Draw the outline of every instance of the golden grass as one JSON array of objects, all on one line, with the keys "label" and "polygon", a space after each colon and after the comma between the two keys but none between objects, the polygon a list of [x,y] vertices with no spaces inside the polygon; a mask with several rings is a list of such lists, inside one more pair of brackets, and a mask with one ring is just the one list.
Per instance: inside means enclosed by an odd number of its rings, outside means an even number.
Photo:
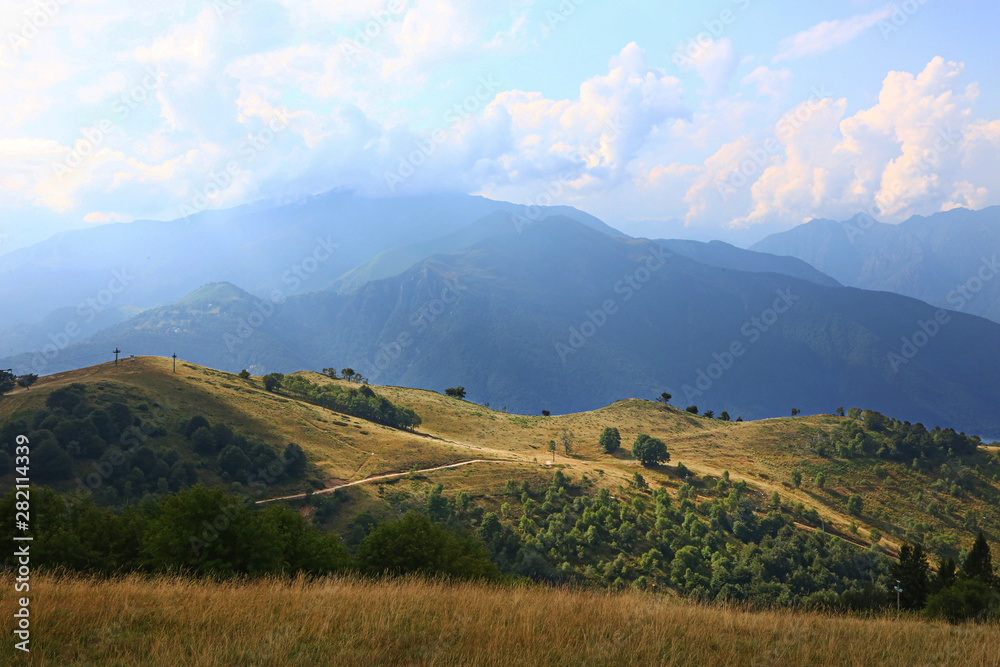
[{"label": "golden grass", "polygon": [[[883,482],[869,471],[854,470],[841,481],[831,474],[825,490],[815,489],[809,472],[801,489],[792,488],[789,482],[792,469],[831,465],[809,449],[813,431],[830,428],[840,420],[828,414],[737,423],[706,419],[644,400],[628,399],[595,411],[550,417],[513,415],[431,391],[378,385],[374,389],[394,402],[414,408],[424,420],[417,433],[399,431],[262,391],[258,377],[245,382],[235,375],[179,362],[175,375],[170,358],[141,357],[115,367],[111,363],[44,377],[30,391],[16,390],[0,402],[0,420],[17,411],[40,406],[48,390],[73,382],[99,383],[168,403],[175,417],[200,414],[272,443],[297,442],[323,471],[328,484],[476,459],[508,459],[518,464],[486,467],[475,475],[445,471],[429,474],[451,493],[461,490],[483,493],[500,488],[507,478],[530,479],[552,474],[545,464],[551,459],[545,445],[565,428],[575,433],[574,455],[566,458],[560,445],[555,461],[577,480],[584,474],[613,491],[640,470],[650,484],[677,488],[678,477],[642,468],[625,454],[609,456],[597,451],[598,434],[606,425],[620,428],[624,450],[641,431],[665,440],[674,464],[681,462],[698,475],[720,476],[727,469],[733,480],[746,479],[762,499],[777,490],[785,506],[797,501],[822,513],[842,535],[853,520],[858,525],[862,545],[872,526],[879,526],[890,549],[898,544],[898,538],[889,536],[888,525],[919,521],[938,530],[961,533],[962,515],[968,508],[980,512],[988,529],[997,523],[998,509],[979,498],[963,498],[952,516],[933,516],[927,512],[930,478],[890,463],[891,478]],[[857,492],[866,504],[862,518],[846,514],[846,498]],[[305,370],[298,374],[318,383],[344,383]],[[885,515],[880,521],[871,517],[876,507]],[[920,490],[926,491],[923,500],[909,499]]]},{"label": "golden grass", "polygon": [[[314,582],[269,580],[222,584],[163,578],[148,580],[133,576],[110,581],[39,576],[32,579],[32,665],[785,665],[996,665],[1000,660],[1000,629],[997,625],[955,627],[912,619],[834,617],[815,613],[763,612],[708,607],[639,593],[609,593],[526,587],[509,588],[412,580],[377,582],[338,577]],[[29,663],[8,638],[0,648],[0,662],[13,665]],[[5,582],[0,597],[3,614],[9,618],[14,605],[12,586]]]}]

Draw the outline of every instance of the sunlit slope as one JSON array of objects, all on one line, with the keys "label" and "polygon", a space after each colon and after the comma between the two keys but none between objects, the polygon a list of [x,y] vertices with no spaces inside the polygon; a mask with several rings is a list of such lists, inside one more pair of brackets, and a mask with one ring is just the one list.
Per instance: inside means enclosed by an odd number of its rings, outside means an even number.
[{"label": "sunlit slope", "polygon": [[74,383],[97,386],[164,406],[165,419],[176,421],[200,414],[213,423],[223,423],[242,433],[259,437],[270,444],[296,442],[302,447],[311,461],[319,465],[331,480],[353,480],[375,474],[449,463],[476,458],[493,458],[489,452],[475,451],[471,456],[465,448],[424,436],[383,426],[337,413],[293,399],[264,391],[258,378],[243,380],[236,375],[188,364],[178,360],[174,374],[171,359],[140,357],[133,361],[121,360],[116,368],[113,362],[41,378],[30,390],[18,390],[0,399],[0,423],[24,410],[43,407],[47,395],[54,389]]},{"label": "sunlit slope", "polygon": [[[584,475],[614,493],[630,485],[636,471],[652,486],[675,490],[687,480],[679,462],[691,472],[690,481],[701,498],[708,498],[725,471],[733,481],[746,480],[750,492],[766,502],[776,490],[784,509],[800,503],[826,519],[826,528],[864,546],[873,527],[890,543],[897,544],[915,531],[965,541],[980,527],[993,536],[1000,532],[1000,460],[994,448],[982,447],[976,456],[950,460],[929,474],[913,470],[908,464],[869,457],[844,460],[818,446],[824,435],[846,418],[822,415],[730,423],[698,416],[650,401],[628,399],[595,411],[550,417],[514,415],[430,391],[397,387],[372,386],[376,393],[397,404],[414,408],[424,422],[413,432],[397,430],[328,410],[285,395],[264,392],[260,378],[241,379],[236,375],[179,362],[175,374],[170,359],[138,358],[45,377],[29,390],[17,390],[0,400],[0,423],[27,409],[41,407],[52,389],[77,382],[165,406],[167,419],[182,420],[197,414],[273,444],[296,442],[322,471],[321,480],[327,487],[387,473],[417,470],[477,459],[503,459],[503,465],[476,464],[458,469],[431,472],[415,481],[403,480],[396,490],[441,481],[447,495],[469,490],[490,506],[497,503],[507,480],[542,479],[551,475],[552,456],[547,443],[557,442],[554,464],[578,480]],[[643,469],[628,451],[639,432],[663,439],[671,455],[669,465]],[[382,494],[389,491],[389,481],[375,481],[356,488],[357,510],[376,510]],[[623,448],[611,456],[598,450],[599,433],[608,426],[620,429]],[[954,493],[950,484],[961,475],[974,480],[974,491]],[[305,370],[298,374],[315,383],[348,383]],[[852,516],[847,509],[848,498],[855,494],[863,498],[863,511]],[[801,487],[792,484],[792,471],[802,473]],[[822,489],[814,481],[820,471],[827,479]],[[572,444],[568,455],[563,444],[564,429]]]}]

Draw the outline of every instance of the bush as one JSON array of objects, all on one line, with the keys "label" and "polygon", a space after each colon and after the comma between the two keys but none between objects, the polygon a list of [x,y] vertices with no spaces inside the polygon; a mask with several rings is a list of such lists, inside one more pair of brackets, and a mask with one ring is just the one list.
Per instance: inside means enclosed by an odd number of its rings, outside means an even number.
[{"label": "bush", "polygon": [[977,580],[963,579],[935,594],[928,598],[925,610],[928,615],[935,618],[942,618],[954,624],[969,620],[986,621],[992,616],[996,606],[996,597],[987,585]]},{"label": "bush", "polygon": [[616,427],[605,427],[601,433],[599,439],[599,445],[601,450],[605,453],[612,454],[620,448],[621,438],[619,431]]},{"label": "bush", "polygon": [[489,560],[484,545],[473,538],[457,535],[434,523],[425,515],[412,510],[399,520],[382,523],[365,538],[358,547],[357,557],[359,568],[371,574],[385,574],[398,575],[405,574],[440,575],[464,579],[495,579],[499,577],[499,569]]},{"label": "bush", "polygon": [[663,462],[669,462],[670,456],[665,444],[662,440],[651,437],[646,434],[639,434],[633,444],[632,449],[632,456],[639,460],[644,466],[648,467],[656,465]]}]

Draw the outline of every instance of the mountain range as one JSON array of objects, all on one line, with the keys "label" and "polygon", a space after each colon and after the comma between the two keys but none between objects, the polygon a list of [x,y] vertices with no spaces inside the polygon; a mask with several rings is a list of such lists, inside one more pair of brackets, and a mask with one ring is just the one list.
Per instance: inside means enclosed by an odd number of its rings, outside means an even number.
[{"label": "mountain range", "polygon": [[824,219],[817,219],[784,232],[772,235],[752,246],[752,250],[799,258],[846,285],[872,290],[890,291],[920,299],[940,307],[981,316],[1000,323],[1000,280],[996,279],[1000,269],[1000,205],[976,211],[959,208],[925,217],[917,215],[897,225],[878,222],[863,213],[843,222]]},{"label": "mountain range", "polygon": [[902,295],[847,287],[803,261],[719,243],[630,239],[583,214],[554,211],[529,219],[500,208],[434,237],[385,249],[329,280],[317,280],[314,292],[261,294],[225,279],[199,288],[173,304],[151,308],[70,344],[51,356],[22,353],[0,361],[0,366],[53,372],[107,360],[116,347],[126,354],[171,355],[224,370],[263,372],[350,366],[374,382],[437,389],[462,385],[472,400],[524,413],[581,411],[629,397],[651,397],[668,390],[681,403],[749,419],[786,414],[794,407],[809,412],[831,412],[838,407],[861,406],[931,426],[953,427],[989,437],[1000,435],[1000,420],[991,414],[1000,390],[984,380],[983,369],[998,367],[1000,326],[980,317],[941,309]]}]

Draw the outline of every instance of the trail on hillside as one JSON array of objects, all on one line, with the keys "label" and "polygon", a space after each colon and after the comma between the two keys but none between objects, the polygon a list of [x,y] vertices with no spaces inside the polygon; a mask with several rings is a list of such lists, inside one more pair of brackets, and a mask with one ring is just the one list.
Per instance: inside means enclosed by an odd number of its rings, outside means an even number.
[{"label": "trail on hillside", "polygon": [[303,498],[309,495],[320,495],[334,492],[337,490],[364,483],[404,476],[414,473],[425,473],[463,466],[475,463],[520,463],[520,461],[512,460],[482,459],[477,459],[420,470],[378,475],[312,492],[311,494],[304,493],[267,499],[256,501],[257,504],[261,504],[276,501]]}]

